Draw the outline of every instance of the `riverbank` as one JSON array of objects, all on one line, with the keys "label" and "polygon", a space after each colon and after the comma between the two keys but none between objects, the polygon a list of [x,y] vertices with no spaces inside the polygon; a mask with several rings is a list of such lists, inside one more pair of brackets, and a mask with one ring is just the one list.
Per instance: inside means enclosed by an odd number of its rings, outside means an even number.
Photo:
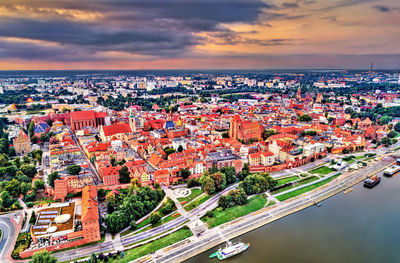
[{"label": "riverbank", "polygon": [[280,203],[268,208],[265,208],[238,219],[233,222],[229,222],[213,229],[208,231],[202,237],[198,237],[192,240],[185,246],[170,251],[169,255],[164,255],[157,258],[156,262],[180,262],[190,258],[224,242],[228,239],[232,239],[284,217],[302,210],[326,199],[362,181],[367,177],[380,172],[393,163],[393,161],[382,161],[371,167],[367,167],[361,171],[356,172],[352,174],[342,176],[325,185],[318,188],[307,193]]}]

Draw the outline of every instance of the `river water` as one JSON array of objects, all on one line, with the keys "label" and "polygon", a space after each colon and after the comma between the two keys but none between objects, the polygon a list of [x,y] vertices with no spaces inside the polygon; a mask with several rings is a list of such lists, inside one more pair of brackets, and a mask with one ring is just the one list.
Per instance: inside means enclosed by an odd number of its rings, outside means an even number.
[{"label": "river water", "polygon": [[[234,263],[273,262],[305,262],[309,263],[334,262],[378,262],[393,263],[400,262],[400,174],[390,178],[382,177],[382,182],[372,189],[363,188],[362,183],[353,186],[353,191],[346,194],[341,193],[322,202],[320,207],[313,206],[264,226],[234,239],[236,241],[248,242],[252,244],[248,250],[224,261]],[[186,261],[187,263],[210,262],[217,262],[217,259],[208,259],[209,255],[216,251],[222,244]]]}]

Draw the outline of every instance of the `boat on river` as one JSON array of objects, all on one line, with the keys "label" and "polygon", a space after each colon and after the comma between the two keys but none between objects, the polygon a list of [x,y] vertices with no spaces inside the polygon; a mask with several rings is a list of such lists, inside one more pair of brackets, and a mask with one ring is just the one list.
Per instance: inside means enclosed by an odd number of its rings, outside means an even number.
[{"label": "boat on river", "polygon": [[223,260],[243,252],[249,248],[250,244],[251,243],[241,243],[243,242],[232,243],[229,241],[228,241],[225,248],[222,249],[220,248],[214,253],[209,256],[209,258],[213,258],[217,257],[219,260]]}]

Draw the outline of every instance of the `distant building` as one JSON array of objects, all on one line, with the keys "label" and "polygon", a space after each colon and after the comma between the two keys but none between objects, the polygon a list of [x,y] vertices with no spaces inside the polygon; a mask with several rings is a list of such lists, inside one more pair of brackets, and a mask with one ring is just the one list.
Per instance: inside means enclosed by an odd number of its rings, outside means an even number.
[{"label": "distant building", "polygon": [[24,133],[22,129],[21,129],[18,135],[14,140],[14,148],[17,154],[25,154],[30,152],[31,151],[30,138]]}]

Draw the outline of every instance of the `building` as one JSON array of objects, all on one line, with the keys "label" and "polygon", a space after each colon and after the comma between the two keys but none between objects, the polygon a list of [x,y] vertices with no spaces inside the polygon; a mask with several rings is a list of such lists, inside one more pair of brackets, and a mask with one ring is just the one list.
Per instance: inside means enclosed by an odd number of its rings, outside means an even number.
[{"label": "building", "polygon": [[89,243],[101,240],[100,230],[99,217],[99,212],[97,200],[97,190],[96,186],[92,185],[87,185],[89,186],[84,187],[82,192],[81,217],[83,236],[85,243]]},{"label": "building", "polygon": [[246,143],[251,141],[254,140],[256,141],[261,140],[261,132],[262,134],[261,128],[258,122],[254,122],[247,120],[242,120],[237,114],[235,117],[231,119],[230,123],[230,127],[229,134],[230,138],[234,138],[240,141],[242,141]]},{"label": "building", "polygon": [[126,135],[132,133],[131,125],[126,123],[116,123],[118,124],[114,124],[107,126],[102,126],[100,130],[100,138],[104,141],[110,141],[113,139],[117,139],[122,141],[124,140]]},{"label": "building", "polygon": [[22,129],[21,129],[18,135],[14,140],[14,148],[17,154],[25,154],[31,152],[30,138],[24,133]]},{"label": "building", "polygon": [[106,166],[100,170],[99,170],[103,183],[103,185],[118,185],[119,183],[119,171],[122,167],[118,165],[119,166],[113,166],[109,165],[107,166]]},{"label": "building", "polygon": [[75,111],[70,113],[70,124],[73,131],[79,130],[85,127],[97,127],[101,125],[105,125],[105,117],[107,116],[107,112],[82,111]]}]

